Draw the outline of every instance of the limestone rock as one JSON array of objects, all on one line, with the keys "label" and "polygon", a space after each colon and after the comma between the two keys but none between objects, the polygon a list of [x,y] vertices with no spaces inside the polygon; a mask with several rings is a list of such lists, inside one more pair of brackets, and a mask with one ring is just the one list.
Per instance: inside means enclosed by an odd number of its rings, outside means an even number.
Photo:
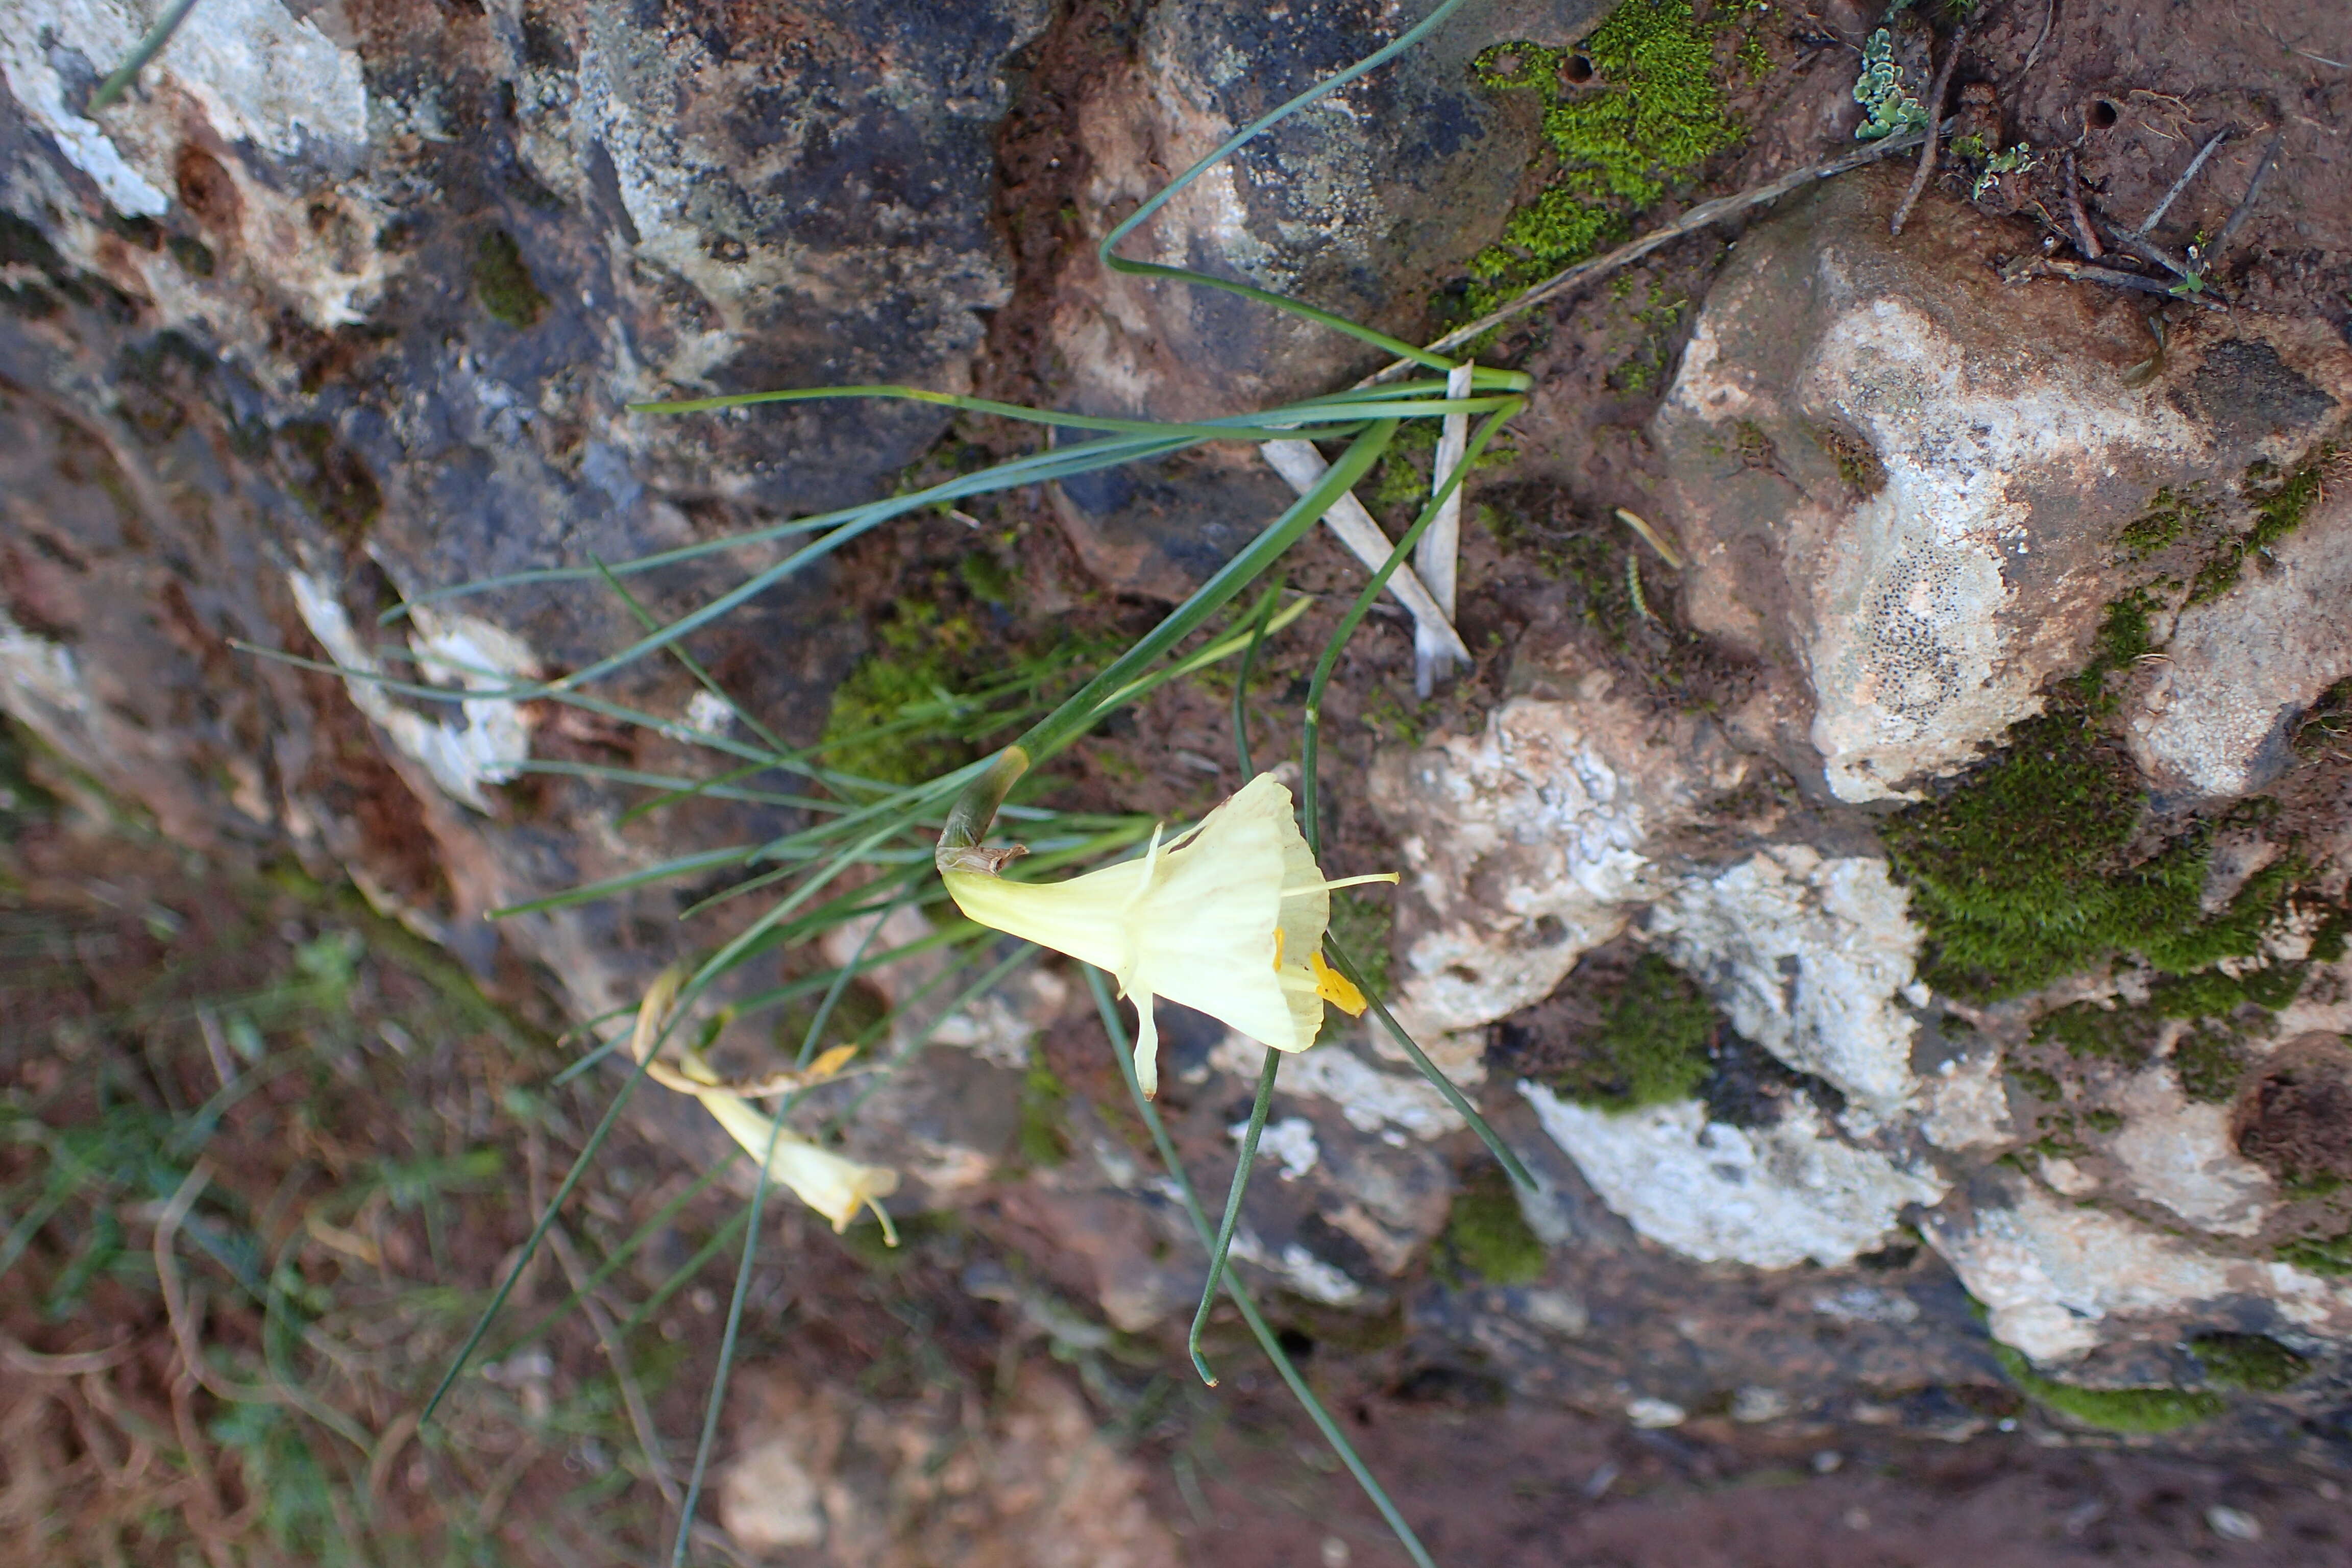
[{"label": "limestone rock", "polygon": [[1484,1043],[1446,1039],[1543,999],[1586,952],[1624,931],[1631,905],[1654,889],[1647,854],[1653,839],[1692,819],[1708,795],[1736,787],[1747,769],[1709,727],[1683,715],[1660,725],[1645,709],[1611,694],[1605,675],[1586,680],[1578,701],[1515,699],[1495,712],[1480,736],[1445,737],[1415,754],[1386,762],[1372,780],[1370,799],[1398,832],[1409,901],[1397,1016],[1452,1076],[1478,1078]]},{"label": "limestone rock", "polygon": [[1785,757],[1811,749],[1828,795],[1851,803],[1903,795],[1921,780],[1957,770],[2036,708],[2043,682],[2084,665],[2105,606],[2136,584],[2116,539],[2160,489],[2297,458],[2352,405],[2352,353],[2318,327],[2253,316],[2196,321],[2174,334],[2161,374],[2144,385],[2124,374],[2150,352],[2137,309],[2093,289],[2002,281],[1989,264],[2016,240],[1966,209],[1929,203],[1899,243],[1885,233],[1898,171],[1881,171],[1831,184],[1750,230],[1710,293],[1654,430],[1694,566],[1688,609],[1699,628],[1775,661],[1793,686],[1780,709],[1759,698],[1747,722]]},{"label": "limestone rock", "polygon": [[1551,1138],[1569,1152],[1607,1203],[1644,1236],[1699,1261],[1728,1260],[1765,1268],[1786,1268],[1807,1261],[1837,1267],[1883,1245],[1905,1206],[1940,1199],[1945,1184],[1929,1174],[1900,1168],[1883,1155],[1854,1147],[1830,1132],[1817,1110],[1806,1103],[1768,1129],[1749,1131],[1710,1121],[1698,1102],[1685,1101],[1619,1114],[1563,1101],[1538,1084],[1520,1086]]},{"label": "limestone rock", "polygon": [[[1272,308],[1181,282],[1116,274],[1097,261],[1097,244],[1166,182],[1248,123],[1331,71],[1369,54],[1425,14],[1385,0],[1254,10],[1197,0],[1164,0],[1143,16],[1130,54],[1092,75],[1075,110],[1075,155],[1085,167],[1066,210],[1076,229],[1044,331],[1063,405],[1093,415],[1185,419],[1236,414],[1316,393],[1376,366],[1384,357],[1343,335]],[[1595,0],[1481,0],[1419,47],[1279,126],[1174,198],[1120,247],[1126,258],[1201,271],[1299,299],[1380,330],[1421,342],[1430,293],[1500,232],[1538,136],[1532,114],[1473,81],[1468,62],[1486,43],[1516,37],[1564,46],[1586,31],[1606,8]],[[1290,503],[1293,495],[1245,448],[1090,476],[1057,486],[1065,521],[1090,570],[1141,592],[1178,598]]]},{"label": "limestone rock", "polygon": [[2352,636],[2347,633],[2347,605],[2352,605],[2352,496],[2340,491],[2313,506],[2296,529],[2251,559],[2240,583],[2226,594],[2184,609],[2174,622],[2164,654],[2126,726],[2135,759],[2160,793],[2174,799],[2237,797],[2270,784],[2290,763],[2292,731],[2304,711],[2325,689],[2352,674]]}]

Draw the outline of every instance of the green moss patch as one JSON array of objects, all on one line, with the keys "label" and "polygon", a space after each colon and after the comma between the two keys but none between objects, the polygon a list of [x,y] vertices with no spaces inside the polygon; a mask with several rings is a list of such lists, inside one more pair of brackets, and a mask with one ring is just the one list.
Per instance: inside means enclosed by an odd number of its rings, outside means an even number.
[{"label": "green moss patch", "polygon": [[2095,1003],[2080,1003],[2053,1011],[2036,1023],[2034,1041],[2061,1045],[2072,1058],[2113,1061],[2129,1069],[2145,1065],[2152,1052],[2157,1030],[2156,1020],[2137,1008],[2105,1008]]},{"label": "green moss patch", "polygon": [[2189,490],[2177,491],[2168,487],[2160,489],[2151,500],[2147,512],[2124,527],[2116,542],[2126,560],[2143,559],[2179,542],[2186,533],[2210,526],[2217,510],[2213,503]]},{"label": "green moss patch", "polygon": [[2007,1377],[2029,1398],[2046,1408],[2095,1429],[2124,1434],[2154,1434],[2172,1431],[2220,1415],[2227,1405],[2217,1394],[2165,1387],[2090,1389],[2059,1382],[2036,1373],[2023,1355],[2008,1346],[1995,1343],[1992,1349]]},{"label": "green moss patch", "polygon": [[2136,954],[2161,972],[2184,974],[2253,951],[2287,892],[2288,868],[2278,866],[2251,879],[2227,909],[2208,919],[2200,906],[2210,854],[2202,829],[2191,828],[2153,854],[2135,860],[2126,854],[2138,833],[2145,798],[2128,762],[2094,732],[2084,714],[2058,711],[2013,727],[2007,753],[1976,770],[1943,798],[1916,805],[1890,819],[1882,829],[1893,865],[1912,889],[1914,911],[1934,944],[1923,972],[1931,984],[1955,995],[1985,1001],[2018,994],[2121,953]]},{"label": "green moss patch", "polygon": [[1709,1049],[1720,1023],[1717,1011],[1685,973],[1656,954],[1645,954],[1635,963],[1622,990],[1608,1008],[1601,1026],[1573,1063],[1550,1076],[1551,1087],[1577,1101],[1620,1112],[1685,1099],[1696,1094],[1710,1074]]},{"label": "green moss patch", "polygon": [[2275,1254],[2279,1260],[2310,1273],[2326,1277],[2352,1276],[2352,1230],[2336,1236],[2298,1237],[2279,1247]]},{"label": "green moss patch", "polygon": [[1068,1095],[1066,1088],[1051,1068],[1041,1063],[1031,1066],[1024,1078],[1020,1100],[1015,1148],[1022,1163],[1032,1169],[1059,1166],[1068,1159],[1071,1148],[1062,1124]]},{"label": "green moss patch", "polygon": [[498,321],[520,330],[535,325],[548,307],[548,300],[536,284],[513,235],[503,229],[490,229],[478,237],[471,271],[476,294],[485,311]]},{"label": "green moss patch", "polygon": [[1455,1194],[1441,1245],[1444,1259],[1454,1267],[1449,1271],[1441,1263],[1441,1273],[1465,1272],[1496,1286],[1528,1285],[1542,1276],[1548,1260],[1544,1245],[1527,1224],[1507,1176],[1500,1169],[1488,1166]]},{"label": "green moss patch", "polygon": [[1737,143],[1743,132],[1726,112],[1717,42],[1743,13],[1730,8],[1722,26],[1699,23],[1687,0],[1626,0],[1574,50],[1558,50],[1526,42],[1501,43],[1482,53],[1474,66],[1479,82],[1495,90],[1536,90],[1544,100],[1542,135],[1560,171],[1550,186],[1508,218],[1501,240],[1472,259],[1470,314],[1477,314],[1626,234],[1632,214],[1658,201],[1671,182],[1691,175],[1709,156]]},{"label": "green moss patch", "polygon": [[2218,1332],[2195,1337],[2188,1346],[2204,1370],[2207,1382],[2214,1387],[2263,1393],[2280,1393],[2310,1373],[2312,1363],[2267,1335]]},{"label": "green moss patch", "polygon": [[2248,556],[2264,552],[2300,526],[2308,510],[2324,494],[2324,469],[2336,455],[2336,447],[2324,445],[2284,479],[2274,479],[2274,470],[2265,464],[2256,464],[2247,474],[2247,494],[2254,508],[2254,522],[2247,532],[2224,542],[2201,566],[2191,582],[2186,603],[2192,605],[2221,598],[2240,583]]},{"label": "green moss patch", "polygon": [[2200,1029],[2180,1039],[2172,1056],[2172,1067],[2184,1093],[2191,1100],[2209,1103],[2227,1103],[2233,1100],[2249,1065],[2236,1037],[2225,1030]]}]

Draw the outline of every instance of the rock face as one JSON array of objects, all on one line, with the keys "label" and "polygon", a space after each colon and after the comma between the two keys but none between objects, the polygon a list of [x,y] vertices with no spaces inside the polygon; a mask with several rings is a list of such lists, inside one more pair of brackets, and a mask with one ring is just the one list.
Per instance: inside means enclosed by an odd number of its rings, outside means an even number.
[{"label": "rock face", "polygon": [[[1927,1389],[1866,1417],[1963,1437],[1984,1421],[1935,1388],[1996,1377],[1969,1297],[2002,1343],[2085,1383],[2193,1383],[2196,1333],[2269,1334],[2317,1361],[2352,1339],[2341,1163],[2352,796],[2340,767],[2352,518],[2327,442],[2352,409],[2352,353],[2324,332],[2250,311],[2178,320],[2158,356],[2136,307],[2052,280],[2006,285],[1989,263],[2016,237],[1938,200],[1891,241],[1894,171],[1829,186],[1757,224],[1713,289],[1653,434],[1690,557],[1675,627],[1754,672],[1723,715],[1663,703],[1582,629],[1520,647],[1508,698],[1481,722],[1387,758],[1366,786],[1406,869],[1396,1010],[1533,1166],[1531,1275],[1427,1277],[1477,1252],[1455,1204],[1463,1119],[1368,1030],[1287,1066],[1235,1255],[1298,1307],[1378,1320],[1518,1388],[1664,1426],[1712,1408],[1742,1421],[1852,1419],[1855,1389]],[[681,671],[639,665],[598,689],[646,721],[632,729],[504,690],[581,668],[635,635],[629,609],[594,593],[524,584],[378,623],[387,605],[473,578],[677,548],[877,495],[945,428],[933,410],[825,404],[667,424],[627,409],[647,396],[833,381],[982,385],[991,332],[1018,317],[1067,406],[1181,417],[1319,390],[1368,366],[1355,346],[1233,300],[1103,272],[1091,245],[1160,182],[1255,115],[1409,20],[1386,0],[1319,6],[800,4],[288,9],[273,0],[207,0],[123,104],[91,114],[87,91],[145,23],[124,0],[0,2],[0,701],[189,846],[292,845],[488,972],[503,959],[551,971],[578,1016],[628,1006],[680,948],[735,930],[667,888],[488,924],[488,910],[789,829],[790,808],[704,799],[646,819],[596,769],[665,775],[737,721]],[[1433,279],[1494,237],[1535,136],[1524,110],[1470,91],[1463,62],[1498,38],[1572,43],[1595,5],[1495,0],[1421,56],[1339,96],[1173,203],[1129,253],[1289,290],[1409,336]],[[1937,991],[1937,929],[1879,832],[1905,800],[1937,795],[2096,659],[2086,684],[2153,794],[2137,868],[2188,866],[2211,922],[2246,915],[2231,948],[2164,971],[2121,955],[2000,999]],[[1033,1071],[1104,1072],[1083,989],[1032,973],[942,1019],[911,1009],[897,1043],[929,1047],[860,1114],[852,1152],[905,1170],[907,1205],[979,1205],[1118,1331],[1149,1331],[1189,1310],[1202,1279],[1189,1219],[1105,1089],[1032,1147]],[[1180,593],[1290,499],[1250,458],[1066,485],[1057,503],[1083,558],[1134,592]],[[1710,1021],[1644,1104],[1582,1098],[1502,1043],[1643,959],[1665,966]],[[996,1507],[1054,1536],[1066,1496],[1098,1502],[1126,1562],[1169,1561],[1124,1468],[1077,1451],[1074,1394],[1025,1391],[997,1469],[937,1484],[946,1541]],[[857,644],[823,566],[767,592],[694,642],[753,720],[810,740]],[[823,1402],[748,1442],[725,1510],[743,1543],[871,1562],[880,1503],[829,1481],[849,1415]],[[1171,1016],[1166,1114],[1202,1187],[1223,1177],[1256,1061],[1246,1044]],[[1003,119],[1060,58],[1061,180],[1006,196]],[[638,580],[653,610],[674,614],[775,559],[765,542]],[[1073,16],[1111,39],[1102,71],[1070,68]],[[232,651],[232,639],[340,666],[341,675]],[[1068,226],[1033,253],[1023,223]]]},{"label": "rock face", "polygon": [[[1385,357],[1333,331],[1228,294],[1109,271],[1095,257],[1097,243],[1170,179],[1261,115],[1402,32],[1425,12],[1382,0],[1271,10],[1185,4],[1151,6],[1138,26],[1132,57],[1088,77],[1073,109],[1072,158],[1083,168],[1066,210],[1075,229],[1041,332],[1060,372],[1059,404],[1089,414],[1180,419],[1221,416],[1319,393],[1378,365]],[[1516,37],[1564,46],[1589,28],[1605,8],[1595,0],[1484,0],[1414,50],[1278,127],[1181,193],[1120,247],[1124,258],[1204,272],[1303,300],[1380,330],[1421,342],[1430,292],[1498,234],[1537,138],[1534,117],[1506,96],[1480,91],[1466,68],[1480,47]],[[1190,455],[1166,466],[1097,476],[1060,487],[1066,524],[1091,568],[1150,593],[1179,598],[1293,498],[1249,450]]]},{"label": "rock face", "polygon": [[[1407,863],[1402,1012],[1453,1042],[1448,1069],[1477,1079],[1469,1044],[1487,1023],[1538,1121],[1601,1204],[1648,1242],[1698,1263],[1855,1268],[1916,1228],[1988,1311],[1994,1339],[2094,1385],[2194,1384],[2181,1348],[2200,1332],[2262,1332],[2316,1352],[2345,1343],[2344,1221],[2313,1154],[2259,1162],[2264,1082],[2335,1082],[2274,1044],[2302,1027],[2338,1028],[2352,973],[2339,941],[2315,954],[2311,932],[2341,915],[2347,880],[2341,766],[2313,707],[2349,667],[2343,502],[2325,492],[2352,394],[2352,358],[2332,336],[2252,314],[2176,324],[2159,364],[2136,316],[2082,289],[2005,284],[1989,264],[2004,236],[1948,205],[1892,242],[1884,223],[1899,174],[1822,190],[1748,233],[1711,292],[1654,432],[1693,564],[1681,587],[1694,628],[1758,665],[1753,698],[1721,721],[1658,710],[1589,635],[1571,635],[1552,663],[1587,671],[1559,701],[1514,700],[1475,737],[1445,737],[1386,768],[1374,793]],[[2149,966],[2126,952],[2000,1005],[1937,991],[1937,926],[1875,838],[1891,804],[1936,793],[2052,701],[2128,744],[2158,815],[2133,831],[2204,868],[2206,911],[2224,910],[2263,866],[2290,890],[2260,909],[2230,952]],[[1587,1094],[1543,1040],[1580,987],[1622,985],[1597,955],[1626,939],[1676,965],[1720,1016],[1711,1060],[1655,1102]],[[1665,1049],[1633,1021],[1584,1003],[1584,1050]],[[2236,837],[2177,813],[2277,786]],[[1758,1048],[1781,1079],[1761,1115],[1732,1065]],[[2062,831],[2054,799],[1997,832]]]},{"label": "rock face", "polygon": [[[1695,563],[1689,610],[1696,627],[1777,663],[1797,679],[1745,718],[1841,802],[1882,800],[1963,764],[2037,708],[2042,684],[2085,663],[2104,609],[2142,576],[2118,559],[2117,539],[2158,492],[2300,458],[2352,407],[2352,353],[2321,324],[2199,316],[2173,330],[2159,376],[2142,378],[2154,344],[2135,310],[2098,291],[2046,281],[2007,285],[1987,263],[2016,242],[1965,208],[1939,204],[1895,242],[1884,223],[1899,172],[1841,181],[1748,235],[1711,294],[1655,427]],[[2324,592],[2318,580],[2276,592]]]},{"label": "rock face", "polygon": [[2167,644],[2167,662],[2155,673],[2129,731],[2134,758],[2159,791],[2175,799],[2229,798],[2253,793],[2272,784],[2293,763],[2292,732],[2296,721],[2329,686],[2352,675],[2352,637],[2345,636],[2343,609],[2352,603],[2352,500],[2340,495],[2313,507],[2297,529],[2264,551],[2259,569],[2230,595],[2183,610]]}]

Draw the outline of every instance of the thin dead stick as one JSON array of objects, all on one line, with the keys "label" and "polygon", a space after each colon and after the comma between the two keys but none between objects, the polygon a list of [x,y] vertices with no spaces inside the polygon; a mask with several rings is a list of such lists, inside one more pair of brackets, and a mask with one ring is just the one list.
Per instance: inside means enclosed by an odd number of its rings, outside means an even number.
[{"label": "thin dead stick", "polygon": [[2102,258],[2104,250],[2090,220],[2081,195],[2074,152],[2070,149],[2065,153],[2063,162],[2063,190],[2076,243],[2083,255],[2088,259],[2096,260]]},{"label": "thin dead stick", "polygon": [[367,1507],[372,1510],[379,1505],[388,1486],[392,1464],[404,1447],[418,1432],[419,1421],[416,1411],[399,1412],[380,1436],[366,1472],[363,1497]]},{"label": "thin dead stick", "polygon": [[2201,148],[2152,211],[2132,232],[2137,235],[2144,235],[2153,229],[2210,158],[2230,133],[2228,128],[2219,132]]},{"label": "thin dead stick", "polygon": [[2144,235],[2123,229],[2114,224],[2102,221],[2100,225],[2119,247],[2184,279],[2192,275],[2192,269],[2184,262],[2146,238]]},{"label": "thin dead stick", "polygon": [[[1456,484],[1446,496],[1416,548],[1415,564],[1423,581],[1449,623],[1456,613],[1460,524],[1465,484]],[[1417,696],[1425,700],[1432,694],[1435,681],[1450,675],[1454,662],[1451,650],[1434,628],[1415,624],[1415,684]],[[1467,445],[1469,419],[1466,414],[1444,416],[1433,472],[1433,491],[1444,489],[1447,480],[1463,463]],[[1448,374],[1448,399],[1465,399],[1472,395],[1475,363],[1466,360]]]},{"label": "thin dead stick", "polygon": [[171,1332],[189,1376],[215,1396],[234,1403],[288,1404],[282,1391],[261,1384],[239,1387],[217,1381],[205,1364],[175,1255],[176,1235],[213,1174],[209,1160],[200,1158],[158,1215],[152,1249]]},{"label": "thin dead stick", "polygon": [[2039,276],[2053,276],[2070,280],[2089,282],[2196,303],[2213,310],[2227,309],[2221,300],[2176,293],[2163,279],[2135,273],[2052,259],[2036,259],[2026,267],[2004,274],[2006,280],[2014,282]]},{"label": "thin dead stick", "polygon": [[[1654,231],[1603,255],[1570,266],[1532,288],[1506,305],[1445,334],[1425,346],[1427,353],[1442,355],[1456,351],[1503,322],[1621,268],[1685,236],[1815,184],[1867,166],[1893,153],[1920,145],[1927,134],[1925,129],[1895,134],[1834,159],[1795,171],[1736,194],[1701,204]],[[1397,360],[1356,384],[1358,391],[1385,383],[1419,367],[1412,361]]]},{"label": "thin dead stick", "polygon": [[1917,169],[1890,224],[1890,234],[1899,237],[1916,204],[1920,199],[1934,171],[1938,154],[1941,128],[1940,114],[1959,55],[1966,42],[1967,27],[1964,23],[1955,28],[1943,63],[1933,86],[1928,107],[1930,121]]},{"label": "thin dead stick", "polygon": [[[1394,545],[1350,490],[1338,498],[1322,520],[1368,570],[1377,572],[1386,563]],[[1400,563],[1388,584],[1389,592],[1412,615],[1417,627],[1429,626],[1449,652],[1465,667],[1475,662],[1446,615],[1412,567]],[[1328,467],[1311,443],[1298,440],[1270,440],[1258,444],[1263,458],[1302,497],[1318,484]]]},{"label": "thin dead stick", "polygon": [[620,1339],[614,1321],[588,1285],[589,1274],[561,1224],[551,1226],[547,1237],[569,1284],[579,1296],[622,1394],[626,1410],[655,1486],[673,1511],[681,1505],[677,1482],[660,1448],[658,1432],[646,1402],[632,1373],[625,1342]]},{"label": "thin dead stick", "polygon": [[2283,145],[2284,133],[2283,130],[2274,133],[2257,165],[2245,192],[2212,244],[2207,247],[2204,259],[2209,269],[2218,270],[2221,258],[2247,219]]}]

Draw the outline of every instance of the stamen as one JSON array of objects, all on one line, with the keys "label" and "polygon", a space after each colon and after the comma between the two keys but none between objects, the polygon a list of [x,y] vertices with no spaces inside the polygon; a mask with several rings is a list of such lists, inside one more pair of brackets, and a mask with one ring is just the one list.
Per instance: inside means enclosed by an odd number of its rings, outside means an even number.
[{"label": "stamen", "polygon": [[1315,988],[1320,996],[1351,1016],[1360,1016],[1369,1005],[1365,996],[1353,984],[1328,965],[1319,952],[1310,955],[1310,965],[1317,984]]},{"label": "stamen", "polygon": [[1284,932],[1278,925],[1274,932],[1274,944],[1273,967],[1277,972],[1281,970],[1284,947]]},{"label": "stamen", "polygon": [[1285,888],[1280,896],[1284,899],[1307,896],[1313,893],[1378,882],[1395,884],[1402,880],[1398,872],[1362,875],[1294,888]]}]

